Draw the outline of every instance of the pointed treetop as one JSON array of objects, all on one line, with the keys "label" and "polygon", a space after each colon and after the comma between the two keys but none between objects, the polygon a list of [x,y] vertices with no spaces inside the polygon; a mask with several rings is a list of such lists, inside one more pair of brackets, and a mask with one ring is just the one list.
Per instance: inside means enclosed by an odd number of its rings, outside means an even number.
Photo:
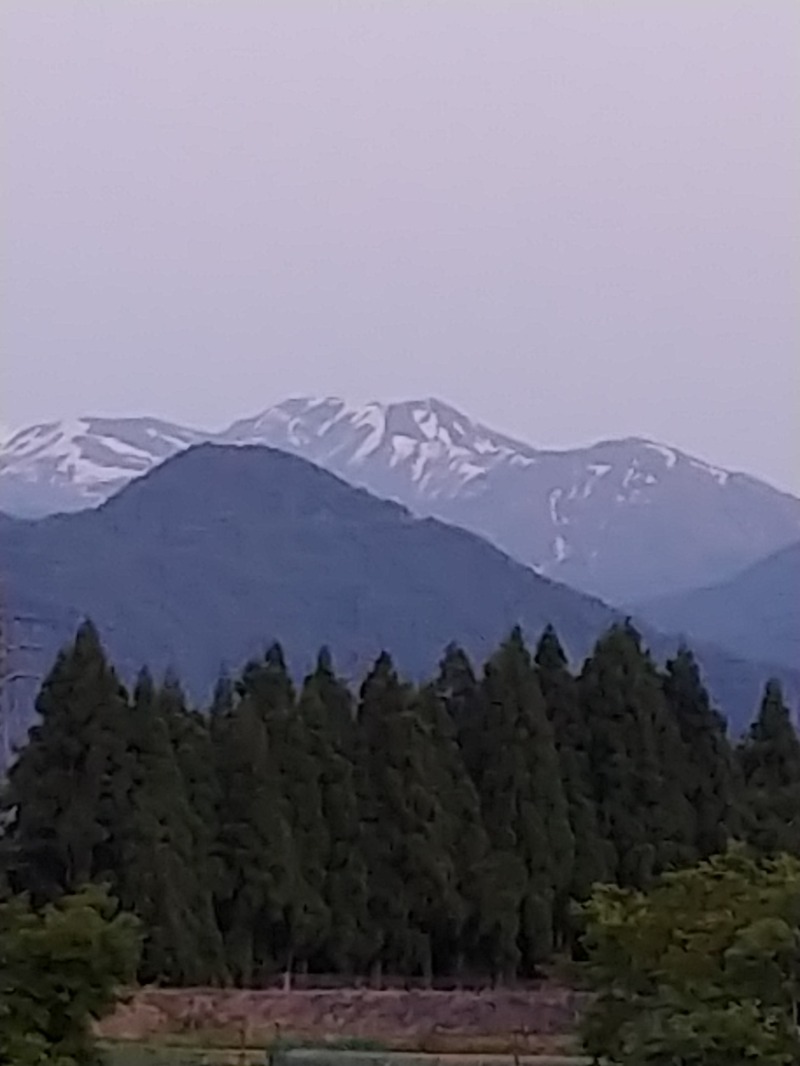
[{"label": "pointed treetop", "polygon": [[334,672],[332,655],[330,649],[327,645],[323,645],[320,649],[317,656],[315,672],[332,676]]},{"label": "pointed treetop", "polygon": [[363,680],[360,691],[362,697],[368,689],[374,686],[392,685],[398,682],[398,676],[391,656],[385,649],[377,657],[372,668]]},{"label": "pointed treetop", "polygon": [[277,640],[268,647],[264,657],[264,663],[267,667],[279,670],[284,673],[287,670],[286,661],[282,646]]},{"label": "pointed treetop", "polygon": [[82,621],[77,630],[74,643],[76,651],[96,651],[103,654],[103,649],[98,630],[91,619],[87,618]]},{"label": "pointed treetop", "polygon": [[226,672],[222,672],[218,678],[215,684],[210,710],[211,717],[223,714],[232,708],[235,688],[231,679]]},{"label": "pointed treetop", "polygon": [[63,650],[68,658],[83,660],[94,660],[104,666],[108,665],[108,659],[97,628],[90,619],[85,619],[78,628],[72,645]]},{"label": "pointed treetop", "polygon": [[150,702],[154,699],[155,691],[155,683],[148,667],[145,666],[140,669],[135,682],[133,697],[136,704],[141,704]]},{"label": "pointed treetop", "polygon": [[698,690],[705,688],[703,682],[699,665],[692,651],[685,643],[681,643],[673,657],[667,660],[665,667],[668,677],[677,682],[681,682],[686,688]]},{"label": "pointed treetop", "polygon": [[541,669],[555,672],[566,668],[568,662],[566,654],[555,630],[552,624],[548,624],[540,637],[535,654],[535,661]]},{"label": "pointed treetop", "polygon": [[521,627],[518,623],[513,628],[506,639],[501,645],[496,654],[492,656],[488,662],[492,663],[505,659],[510,656],[512,660],[517,660],[527,667],[531,665],[531,655]]},{"label": "pointed treetop", "polygon": [[596,657],[599,652],[614,652],[623,657],[630,655],[637,659],[641,658],[645,654],[642,645],[641,635],[632,623],[629,617],[623,622],[616,622],[600,635],[595,644],[592,655]]},{"label": "pointed treetop", "polygon": [[781,683],[776,679],[769,679],[766,684],[758,715],[751,727],[750,734],[752,739],[757,740],[772,738],[787,733],[794,733],[789,710],[784,701]]},{"label": "pointed treetop", "polygon": [[376,659],[373,668],[372,673],[376,675],[387,675],[396,673],[393,659],[388,651],[382,650]]},{"label": "pointed treetop", "polygon": [[161,687],[163,692],[167,693],[174,697],[176,701],[185,702],[185,695],[182,683],[174,667],[170,666],[165,672]]},{"label": "pointed treetop", "polygon": [[466,685],[473,686],[476,682],[475,671],[469,657],[464,649],[455,642],[451,642],[447,647],[439,664],[438,684],[440,688],[446,688]]}]

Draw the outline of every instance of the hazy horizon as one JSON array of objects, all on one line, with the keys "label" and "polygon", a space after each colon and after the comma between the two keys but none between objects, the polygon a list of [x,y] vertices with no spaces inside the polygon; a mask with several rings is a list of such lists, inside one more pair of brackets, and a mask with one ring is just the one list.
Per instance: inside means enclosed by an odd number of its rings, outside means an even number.
[{"label": "hazy horizon", "polygon": [[9,430],[60,418],[150,415],[212,431],[294,395],[341,395],[358,403],[436,397],[496,430],[554,451],[630,435],[653,439],[800,495],[797,430],[800,401],[799,202],[800,6],[793,3],[513,4],[431,5],[421,4],[115,4],[10,0],[3,8],[2,118],[5,150],[1,425]]}]

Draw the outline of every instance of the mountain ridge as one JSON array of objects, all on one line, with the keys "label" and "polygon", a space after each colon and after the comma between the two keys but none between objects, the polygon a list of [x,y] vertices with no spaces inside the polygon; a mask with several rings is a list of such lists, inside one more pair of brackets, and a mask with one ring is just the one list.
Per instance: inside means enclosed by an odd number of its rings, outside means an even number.
[{"label": "mountain ridge", "polygon": [[0,509],[33,515],[51,510],[72,510],[97,504],[179,451],[208,439],[219,444],[261,444],[297,454],[384,498],[397,499],[419,515],[430,515],[477,533],[532,569],[617,604],[636,602],[723,579],[800,536],[800,501],[747,475],[725,471],[676,449],[642,437],[603,441],[572,450],[541,449],[494,430],[435,398],[390,404],[372,402],[354,406],[337,397],[294,397],[234,423],[220,433],[206,433],[156,419],[82,419],[69,424],[49,423],[16,433],[0,450]]},{"label": "mountain ridge", "polygon": [[792,667],[800,665],[800,540],[742,570],[726,581],[685,593],[639,604],[638,613],[659,628],[684,633],[690,639],[710,639],[733,654],[760,657],[768,646],[776,660]]},{"label": "mountain ridge", "polygon": [[[11,610],[37,614],[53,623],[41,640],[39,676],[83,617],[94,619],[127,681],[146,663],[156,674],[173,667],[197,700],[205,701],[221,667],[234,668],[278,638],[296,675],[308,668],[321,645],[328,644],[342,673],[353,678],[385,647],[404,671],[416,677],[431,673],[446,644],[456,639],[479,661],[518,623],[533,641],[548,623],[554,624],[574,664],[578,665],[600,633],[624,616],[601,602],[533,572],[468,531],[413,514],[402,505],[376,497],[301,458],[261,446],[238,447],[202,444],[178,455],[131,484],[98,509],[36,520],[9,519],[0,523],[0,556],[8,573],[7,594]],[[713,694],[738,730],[753,712],[763,683],[772,673],[784,679],[790,700],[800,692],[800,674],[768,663],[750,663],[699,644],[696,649]],[[643,633],[658,659],[674,652],[678,642],[643,626]]]}]

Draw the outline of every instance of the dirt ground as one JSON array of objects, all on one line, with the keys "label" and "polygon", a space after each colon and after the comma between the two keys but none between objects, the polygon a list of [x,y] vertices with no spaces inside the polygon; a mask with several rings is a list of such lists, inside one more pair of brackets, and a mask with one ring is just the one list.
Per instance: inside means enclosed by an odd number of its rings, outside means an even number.
[{"label": "dirt ground", "polygon": [[580,1004],[579,994],[553,984],[532,990],[441,991],[352,989],[302,991],[180,990],[149,989],[137,992],[100,1026],[100,1035],[112,1040],[193,1039],[227,1042],[227,1046],[266,1045],[280,1038],[322,1042],[348,1039],[374,1042],[384,1047],[435,1052],[511,1050],[525,1051],[554,1050],[564,1044],[564,1037],[574,1031]]}]

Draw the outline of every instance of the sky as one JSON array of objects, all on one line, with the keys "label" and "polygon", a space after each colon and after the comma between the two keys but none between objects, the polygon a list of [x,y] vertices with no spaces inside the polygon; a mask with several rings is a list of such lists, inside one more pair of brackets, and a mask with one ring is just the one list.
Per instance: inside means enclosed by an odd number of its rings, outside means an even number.
[{"label": "sky", "polygon": [[5,0],[0,13],[1,241],[0,420],[7,428],[80,414],[149,414],[213,429],[293,395],[341,395],[359,401],[437,396],[492,426],[544,447],[567,447],[632,434],[669,442],[722,466],[749,471],[800,495],[800,5],[793,0],[530,0],[372,0],[250,0]]}]

